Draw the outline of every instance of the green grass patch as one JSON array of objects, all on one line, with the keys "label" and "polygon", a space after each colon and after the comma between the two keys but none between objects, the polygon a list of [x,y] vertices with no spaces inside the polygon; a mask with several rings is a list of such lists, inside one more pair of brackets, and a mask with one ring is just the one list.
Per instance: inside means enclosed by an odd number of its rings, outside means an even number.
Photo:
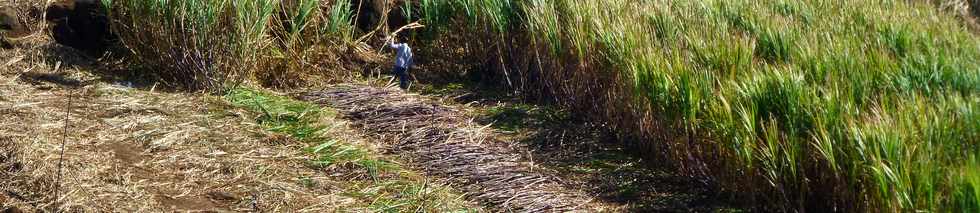
[{"label": "green grass patch", "polygon": [[788,33],[786,33],[770,29],[766,29],[761,32],[757,39],[755,54],[760,57],[770,62],[777,63],[785,62],[791,59],[793,44],[793,40],[789,37]]},{"label": "green grass patch", "polygon": [[256,118],[257,122],[270,131],[287,134],[299,140],[315,140],[322,139],[323,133],[328,128],[318,123],[321,116],[333,116],[333,114],[325,111],[317,106],[307,103],[297,101],[284,97],[249,89],[235,89],[230,91],[225,96],[224,98],[236,106],[245,108],[251,111],[259,113],[259,116]]},{"label": "green grass patch", "polygon": [[434,85],[428,84],[417,84],[415,85],[422,94],[432,95],[445,96],[457,95],[461,92],[465,92],[466,85],[461,83],[449,83],[447,84]]},{"label": "green grass patch", "polygon": [[234,105],[258,113],[256,121],[269,131],[286,134],[296,139],[314,145],[304,150],[317,156],[313,164],[320,166],[328,166],[336,164],[351,163],[369,170],[374,175],[387,170],[394,170],[398,169],[394,164],[371,158],[368,150],[333,139],[326,133],[330,128],[321,122],[321,117],[332,117],[337,115],[333,112],[312,104],[256,90],[239,88],[229,91],[224,98]]},{"label": "green grass patch", "polygon": [[497,106],[486,109],[482,116],[486,122],[491,123],[495,127],[501,130],[510,131],[518,131],[530,127],[557,123],[569,119],[569,113],[554,108],[525,104],[507,104],[509,105]]}]

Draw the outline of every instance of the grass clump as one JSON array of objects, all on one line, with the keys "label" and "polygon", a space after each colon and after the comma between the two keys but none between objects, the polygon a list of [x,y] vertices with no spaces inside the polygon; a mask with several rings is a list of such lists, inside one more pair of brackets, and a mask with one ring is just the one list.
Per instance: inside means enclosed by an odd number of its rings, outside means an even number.
[{"label": "grass clump", "polygon": [[300,140],[317,139],[328,127],[322,126],[318,123],[321,116],[334,116],[311,104],[294,101],[285,97],[277,96],[250,89],[241,88],[228,91],[224,98],[236,106],[243,107],[251,111],[259,112],[259,116],[256,119],[262,126],[271,131],[287,134]]},{"label": "grass clump", "polygon": [[775,63],[787,62],[791,57],[793,46],[793,41],[784,33],[767,29],[764,31],[757,37],[756,48],[755,52],[757,56],[767,61]]}]

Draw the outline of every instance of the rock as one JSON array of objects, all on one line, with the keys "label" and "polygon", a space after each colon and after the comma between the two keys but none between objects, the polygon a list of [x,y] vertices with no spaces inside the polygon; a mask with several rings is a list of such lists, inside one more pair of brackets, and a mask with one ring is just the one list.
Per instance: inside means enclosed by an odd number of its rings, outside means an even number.
[{"label": "rock", "polygon": [[80,50],[94,56],[101,56],[106,50],[108,46],[117,39],[110,31],[105,9],[100,0],[63,0],[49,6],[46,11],[46,20],[53,23],[52,33],[56,41],[61,44],[67,46]]}]

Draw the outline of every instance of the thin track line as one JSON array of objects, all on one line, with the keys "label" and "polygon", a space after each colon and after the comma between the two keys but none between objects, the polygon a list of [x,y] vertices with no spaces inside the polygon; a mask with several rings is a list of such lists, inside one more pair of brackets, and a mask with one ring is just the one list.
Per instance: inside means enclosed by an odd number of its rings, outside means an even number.
[{"label": "thin track line", "polygon": [[68,103],[66,107],[65,120],[63,136],[63,140],[60,147],[61,148],[60,153],[58,165],[58,171],[56,191],[55,196],[55,201],[59,200],[61,195],[62,181],[62,173],[64,157],[66,142],[67,144],[67,138],[69,126],[70,118],[70,113],[72,104],[73,94],[71,90],[68,90]]}]

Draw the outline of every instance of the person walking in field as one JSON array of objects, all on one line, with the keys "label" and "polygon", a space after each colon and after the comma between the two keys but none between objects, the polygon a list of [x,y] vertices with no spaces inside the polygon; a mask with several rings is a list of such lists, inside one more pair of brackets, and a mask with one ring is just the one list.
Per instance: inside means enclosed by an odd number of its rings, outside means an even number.
[{"label": "person walking in field", "polygon": [[406,90],[409,88],[409,75],[408,73],[410,68],[413,64],[413,57],[412,48],[406,43],[400,43],[396,41],[393,37],[392,37],[385,40],[389,41],[388,46],[393,49],[396,53],[395,66],[394,64],[393,72],[399,79],[399,85],[401,89]]}]

